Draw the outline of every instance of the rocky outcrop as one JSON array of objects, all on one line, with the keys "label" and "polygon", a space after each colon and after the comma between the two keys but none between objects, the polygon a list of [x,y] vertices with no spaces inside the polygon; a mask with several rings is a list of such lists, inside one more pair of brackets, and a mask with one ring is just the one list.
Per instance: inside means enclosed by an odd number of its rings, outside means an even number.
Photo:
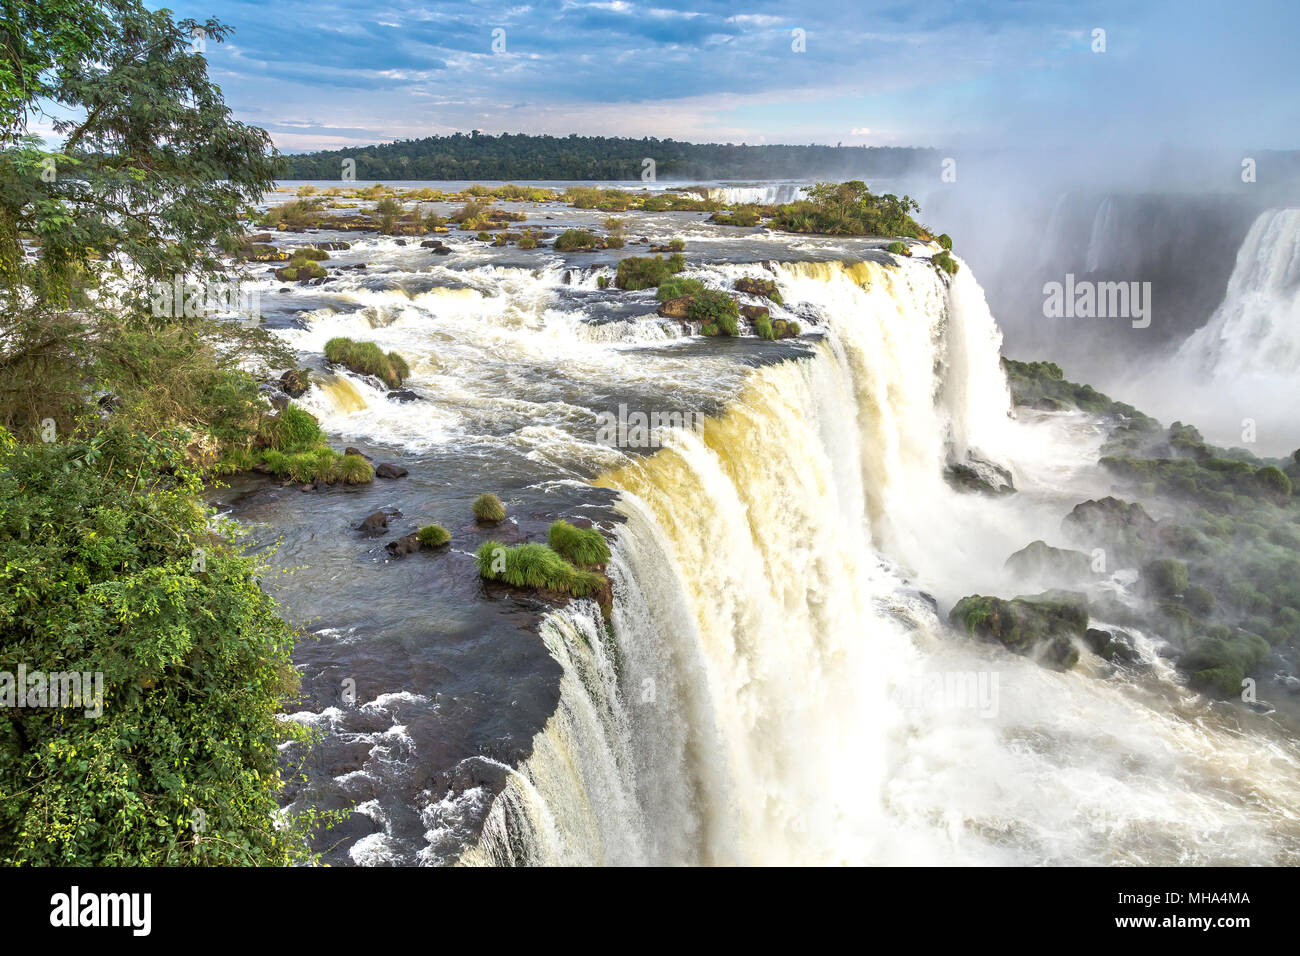
[{"label": "rocky outcrop", "polygon": [[380,478],[393,479],[401,478],[408,475],[408,469],[391,463],[381,463],[375,467],[375,476]]},{"label": "rocky outcrop", "polygon": [[1129,503],[1113,496],[1079,503],[1062,521],[1062,530],[1071,541],[1089,550],[1101,547],[1111,552],[1113,565],[1121,566],[1136,564],[1157,541],[1157,524],[1139,503]]}]

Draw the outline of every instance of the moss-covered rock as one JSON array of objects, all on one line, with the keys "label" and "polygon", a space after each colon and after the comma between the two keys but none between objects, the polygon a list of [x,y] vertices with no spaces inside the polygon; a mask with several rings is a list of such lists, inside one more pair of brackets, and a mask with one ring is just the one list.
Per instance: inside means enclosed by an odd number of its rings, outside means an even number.
[{"label": "moss-covered rock", "polygon": [[1051,586],[1074,587],[1086,582],[1093,576],[1090,556],[1080,551],[1051,547],[1041,540],[1036,540],[1010,556],[1003,566],[1015,575],[1018,580],[1039,582]]},{"label": "moss-covered rock", "polygon": [[1073,667],[1079,656],[1074,640],[1083,638],[1089,618],[1086,602],[1080,596],[1061,592],[1046,592],[1035,597],[1019,597],[1012,600],[976,595],[964,597],[952,609],[948,619],[954,627],[982,640],[998,643],[1015,653],[1033,658],[1046,666],[1061,669]]}]

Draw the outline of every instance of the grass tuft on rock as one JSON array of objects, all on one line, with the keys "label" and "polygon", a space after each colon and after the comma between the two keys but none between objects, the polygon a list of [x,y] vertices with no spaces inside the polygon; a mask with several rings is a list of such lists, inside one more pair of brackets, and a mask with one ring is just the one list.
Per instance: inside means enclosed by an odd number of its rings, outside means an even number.
[{"label": "grass tuft on rock", "polygon": [[404,358],[394,351],[384,354],[378,345],[372,342],[358,342],[346,337],[334,337],[327,342],[324,351],[326,359],[332,363],[339,364],[358,374],[378,376],[389,388],[398,388],[410,373],[409,365]]},{"label": "grass tuft on rock", "polygon": [[473,502],[472,511],[477,521],[485,523],[495,523],[504,520],[506,516],[506,512],[503,502],[494,494],[486,493],[481,495]]},{"label": "grass tuft on rock", "polygon": [[605,580],[601,575],[576,568],[550,547],[539,543],[530,543],[509,547],[495,541],[487,541],[476,551],[480,574],[484,579],[498,581],[517,587],[544,590],[566,594],[576,597],[592,597],[600,594],[605,586]]},{"label": "grass tuft on rock", "polygon": [[598,530],[579,528],[563,520],[557,520],[551,524],[548,533],[548,541],[551,548],[567,560],[578,566],[604,565],[609,559],[610,553],[607,541]]},{"label": "grass tuft on rock", "polygon": [[421,546],[427,549],[442,547],[450,542],[450,533],[440,525],[432,524],[421,527],[416,534]]}]

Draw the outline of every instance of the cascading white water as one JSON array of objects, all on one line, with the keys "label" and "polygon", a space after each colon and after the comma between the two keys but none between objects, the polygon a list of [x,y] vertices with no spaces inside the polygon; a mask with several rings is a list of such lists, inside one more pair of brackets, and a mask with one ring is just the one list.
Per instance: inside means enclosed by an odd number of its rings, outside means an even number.
[{"label": "cascading white water", "polygon": [[[534,741],[534,755],[511,776],[467,862],[733,864],[794,863],[1295,863],[1300,843],[1296,752],[1209,721],[1171,680],[1154,687],[1077,672],[1056,673],[944,632],[928,602],[905,580],[904,566],[925,586],[995,580],[1006,553],[1026,543],[1011,506],[951,491],[938,476],[951,446],[1010,456],[1017,440],[997,362],[997,331],[971,276],[948,283],[921,261],[892,268],[871,264],[794,264],[775,267],[786,302],[821,304],[831,329],[812,358],[756,369],[729,410],[697,432],[677,432],[659,453],[604,475],[599,483],[623,491],[611,576],[616,591],[611,630],[602,628],[591,607],[578,603],[551,616],[543,635],[565,671],[560,709]],[[956,674],[981,677],[998,690],[978,702],[926,690]]]},{"label": "cascading white water", "polygon": [[1229,381],[1240,376],[1277,375],[1293,378],[1300,363],[1300,209],[1273,209],[1258,215],[1242,245],[1223,300],[1206,325],[1189,337],[1181,348],[1176,360],[1217,379]]},{"label": "cascading white water", "polygon": [[730,205],[741,204],[753,204],[768,205],[788,203],[803,198],[806,191],[806,186],[794,184],[770,184],[759,186],[734,186],[712,187],[707,190],[707,197]]}]

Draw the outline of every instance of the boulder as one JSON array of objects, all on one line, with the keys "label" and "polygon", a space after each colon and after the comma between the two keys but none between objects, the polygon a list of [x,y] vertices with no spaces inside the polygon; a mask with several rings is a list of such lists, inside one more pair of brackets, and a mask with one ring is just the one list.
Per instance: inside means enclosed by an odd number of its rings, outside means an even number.
[{"label": "boulder", "polygon": [[1092,574],[1090,557],[1083,552],[1053,547],[1038,539],[1009,557],[1003,566],[1020,579],[1037,582],[1050,586],[1075,586],[1089,580]]},{"label": "boulder", "polygon": [[417,534],[413,533],[388,542],[384,547],[392,557],[400,557],[421,550],[421,544]]},{"label": "boulder", "polygon": [[1081,595],[1064,592],[1045,592],[1035,597],[1018,597],[1012,600],[976,595],[964,597],[955,605],[949,615],[949,621],[956,628],[981,640],[998,643],[1014,653],[1030,657],[1053,669],[1069,669],[1077,662],[1079,654],[1073,641],[1084,638],[1089,618],[1087,606]]},{"label": "boulder", "polygon": [[419,400],[419,395],[410,389],[399,389],[390,391],[386,395],[387,399],[405,403]]},{"label": "boulder", "polygon": [[776,282],[772,280],[745,277],[735,280],[733,284],[733,290],[746,294],[771,299],[777,299],[779,295]]},{"label": "boulder", "polygon": [[331,241],[316,244],[316,248],[326,251],[343,251],[351,248],[351,243],[344,241]]},{"label": "boulder", "polygon": [[739,305],[741,315],[751,322],[761,318],[767,318],[769,315],[769,309],[763,306],[747,305]]},{"label": "boulder", "polygon": [[387,529],[388,515],[383,511],[376,511],[365,518],[358,527],[358,530],[369,532],[383,531]]},{"label": "boulder", "polygon": [[389,463],[381,463],[375,467],[375,476],[380,478],[393,479],[404,477],[408,475],[408,470],[403,467]]}]

